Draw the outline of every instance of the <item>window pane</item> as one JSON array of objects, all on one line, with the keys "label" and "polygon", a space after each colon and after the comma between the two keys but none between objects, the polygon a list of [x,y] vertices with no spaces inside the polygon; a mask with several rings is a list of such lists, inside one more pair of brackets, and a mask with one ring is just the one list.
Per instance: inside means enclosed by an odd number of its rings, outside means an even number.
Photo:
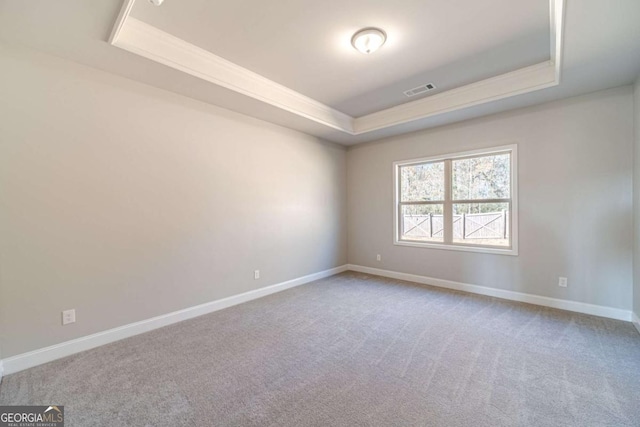
[{"label": "window pane", "polygon": [[453,200],[466,200],[510,198],[510,153],[462,159],[452,161],[452,172]]},{"label": "window pane", "polygon": [[444,200],[444,162],[439,162],[435,163],[428,163],[416,165],[404,166],[400,167],[401,179],[401,201],[435,201]]},{"label": "window pane", "polygon": [[476,245],[501,246],[510,246],[510,218],[509,203],[460,203],[458,204],[453,204],[453,242],[461,244]]},{"label": "window pane", "polygon": [[401,240],[413,240],[429,242],[443,242],[443,204],[435,205],[405,205],[401,207],[400,229]]}]

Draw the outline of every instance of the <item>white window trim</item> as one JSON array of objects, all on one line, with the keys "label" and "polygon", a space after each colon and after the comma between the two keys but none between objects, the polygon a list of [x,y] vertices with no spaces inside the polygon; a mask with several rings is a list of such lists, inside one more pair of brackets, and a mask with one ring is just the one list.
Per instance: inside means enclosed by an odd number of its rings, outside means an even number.
[{"label": "white window trim", "polygon": [[[422,248],[494,254],[518,256],[518,194],[517,143],[501,146],[420,158],[393,162],[393,173],[394,195],[393,211],[394,245]],[[511,171],[511,219],[510,224],[511,248],[504,248],[481,246],[472,246],[453,243],[441,243],[409,241],[400,239],[399,209],[400,195],[399,168],[408,165],[448,160],[481,155],[487,155],[510,151]],[[444,202],[445,215],[443,220],[450,221],[445,211],[451,208],[453,201],[449,200]],[[450,187],[450,171],[445,170],[445,186]],[[449,227],[450,233],[453,228]]]}]

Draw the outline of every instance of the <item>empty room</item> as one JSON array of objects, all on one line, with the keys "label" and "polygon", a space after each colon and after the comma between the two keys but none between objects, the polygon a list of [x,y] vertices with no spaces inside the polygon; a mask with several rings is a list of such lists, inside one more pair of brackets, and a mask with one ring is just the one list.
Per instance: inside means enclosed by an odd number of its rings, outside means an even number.
[{"label": "empty room", "polygon": [[199,0],[0,0],[0,426],[537,426],[640,426],[640,0],[397,0],[309,1]]}]

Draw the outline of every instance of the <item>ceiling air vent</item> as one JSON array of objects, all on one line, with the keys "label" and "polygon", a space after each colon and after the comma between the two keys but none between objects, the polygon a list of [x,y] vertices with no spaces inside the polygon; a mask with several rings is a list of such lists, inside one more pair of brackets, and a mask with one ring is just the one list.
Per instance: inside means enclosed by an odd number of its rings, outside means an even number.
[{"label": "ceiling air vent", "polygon": [[411,97],[425,93],[433,90],[436,88],[434,84],[430,83],[429,84],[425,84],[411,89],[406,91],[404,91],[404,93],[407,97]]}]

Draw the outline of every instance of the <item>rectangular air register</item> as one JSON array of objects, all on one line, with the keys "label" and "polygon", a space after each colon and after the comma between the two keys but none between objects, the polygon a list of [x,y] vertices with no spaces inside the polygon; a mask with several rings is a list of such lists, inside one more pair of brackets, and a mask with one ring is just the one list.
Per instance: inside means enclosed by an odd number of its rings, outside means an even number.
[{"label": "rectangular air register", "polygon": [[435,85],[431,83],[429,83],[411,89],[406,91],[404,91],[404,93],[407,97],[411,97],[425,93],[433,90],[436,89]]}]

